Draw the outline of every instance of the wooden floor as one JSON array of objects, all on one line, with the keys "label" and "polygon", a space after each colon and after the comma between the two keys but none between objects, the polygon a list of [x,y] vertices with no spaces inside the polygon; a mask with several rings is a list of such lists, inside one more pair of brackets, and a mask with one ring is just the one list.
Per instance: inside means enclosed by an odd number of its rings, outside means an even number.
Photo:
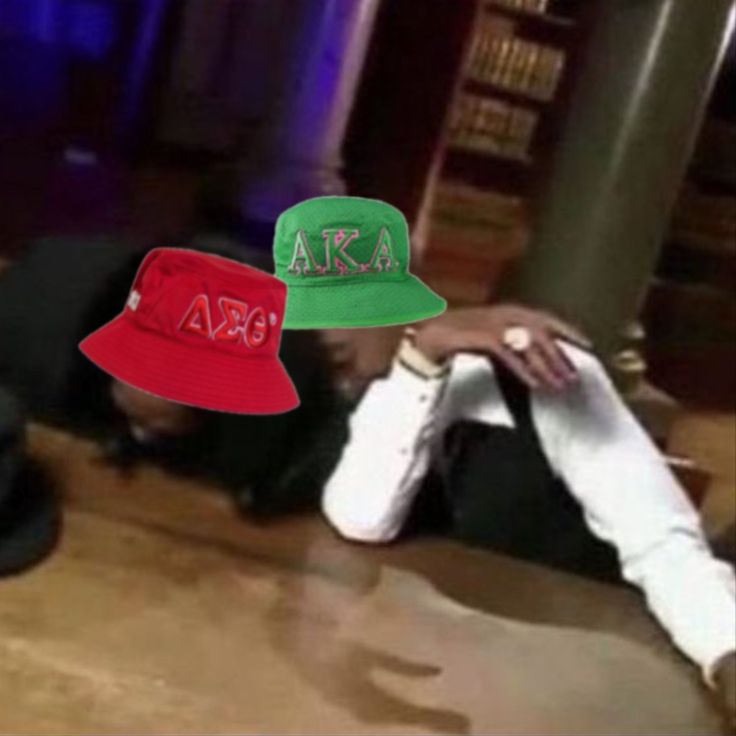
[{"label": "wooden floor", "polygon": [[378,549],[351,546],[338,541],[318,518],[295,519],[262,529],[236,519],[223,499],[211,491],[147,469],[127,480],[101,463],[93,445],[37,427],[32,433],[33,450],[53,471],[65,491],[67,510],[63,545],[52,559],[30,574],[0,584],[0,734],[232,734],[237,733],[466,734],[614,734],[706,736],[719,733],[719,721],[701,687],[697,672],[673,652],[632,591],[607,587],[436,540]]}]

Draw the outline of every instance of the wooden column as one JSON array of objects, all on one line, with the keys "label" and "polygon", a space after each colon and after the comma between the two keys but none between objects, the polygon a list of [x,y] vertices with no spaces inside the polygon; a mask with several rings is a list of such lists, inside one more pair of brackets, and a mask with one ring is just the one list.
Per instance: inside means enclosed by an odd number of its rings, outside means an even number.
[{"label": "wooden column", "polygon": [[[344,184],[340,174],[342,144],[380,0],[300,0],[294,24],[295,31],[288,47],[289,58],[279,100],[255,160],[248,161],[243,172],[240,204],[243,217],[246,221],[272,222],[283,209],[305,198],[327,194],[344,193]],[[397,49],[397,63],[400,63],[400,49]]]},{"label": "wooden column", "polygon": [[522,266],[515,292],[524,301],[552,309],[584,327],[605,354],[619,348],[622,330],[638,313],[668,225],[671,209],[680,185],[733,22],[734,10],[732,0],[601,0],[587,50],[581,61],[581,72],[551,174],[549,188],[542,200],[529,254]]}]

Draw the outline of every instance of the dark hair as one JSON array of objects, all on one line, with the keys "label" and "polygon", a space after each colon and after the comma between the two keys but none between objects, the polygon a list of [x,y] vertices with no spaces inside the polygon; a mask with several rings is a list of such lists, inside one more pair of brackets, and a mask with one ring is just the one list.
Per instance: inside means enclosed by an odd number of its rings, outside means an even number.
[{"label": "dark hair", "polygon": [[[229,491],[240,508],[261,516],[302,509],[316,504],[323,485],[335,464],[347,436],[347,407],[337,391],[317,333],[292,331],[283,333],[280,356],[296,387],[302,402],[298,409],[283,415],[252,417],[197,410],[199,420],[191,433],[183,438],[167,440],[150,448],[141,447],[129,434],[127,427],[115,410],[110,399],[109,377],[82,357],[70,385],[70,402],[85,428],[112,430],[109,458],[123,467],[143,459],[161,463],[174,472],[199,475],[213,480]],[[107,279],[90,305],[79,339],[117,316],[147,249],[132,252],[123,266]],[[246,249],[196,242],[187,246],[269,269],[268,257]]]}]

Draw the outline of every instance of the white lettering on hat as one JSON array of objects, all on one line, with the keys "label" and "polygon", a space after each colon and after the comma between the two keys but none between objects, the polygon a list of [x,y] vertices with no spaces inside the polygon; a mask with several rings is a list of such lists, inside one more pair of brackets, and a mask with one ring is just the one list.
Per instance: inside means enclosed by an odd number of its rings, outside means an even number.
[{"label": "white lettering on hat", "polygon": [[395,260],[393,254],[393,243],[388,229],[384,227],[381,230],[371,259],[368,265],[373,270],[380,272],[386,272],[395,268]]},{"label": "white lettering on hat", "polygon": [[353,269],[357,269],[359,265],[345,250],[354,239],[360,235],[360,231],[357,229],[347,230],[344,228],[337,229],[326,229],[321,232],[324,239],[325,251],[325,272],[336,270],[342,274]]},{"label": "white lettering on hat", "polygon": [[289,273],[304,274],[312,272],[317,269],[317,264],[310,248],[306,234],[304,230],[299,230],[297,233],[292,261],[288,269]]},{"label": "white lettering on hat", "polygon": [[132,310],[135,311],[139,305],[141,298],[141,294],[136,290],[131,290],[127,303],[128,307]]}]

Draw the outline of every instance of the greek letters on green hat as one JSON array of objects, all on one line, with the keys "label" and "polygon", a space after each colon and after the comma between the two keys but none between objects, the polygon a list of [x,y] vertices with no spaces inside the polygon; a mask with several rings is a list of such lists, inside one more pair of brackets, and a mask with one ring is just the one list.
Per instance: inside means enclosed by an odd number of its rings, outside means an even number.
[{"label": "greek letters on green hat", "polygon": [[319,265],[311,249],[306,232],[302,229],[297,232],[292,260],[288,270],[289,274],[306,275],[321,275],[330,274],[347,275],[352,273],[385,272],[398,270],[399,264],[393,255],[391,236],[387,228],[382,228],[369,262],[359,264],[347,250],[348,246],[361,235],[360,230],[356,229],[347,230],[343,228],[337,229],[324,229],[321,234],[324,241],[324,265]]},{"label": "greek letters on green hat", "polygon": [[277,220],[274,250],[277,275],[285,281],[289,288],[284,328],[298,329],[344,327],[368,327],[413,322],[441,314],[447,304],[409,271],[410,248],[407,222],[398,209],[382,201],[353,197],[322,197],[305,201],[285,211]]}]

